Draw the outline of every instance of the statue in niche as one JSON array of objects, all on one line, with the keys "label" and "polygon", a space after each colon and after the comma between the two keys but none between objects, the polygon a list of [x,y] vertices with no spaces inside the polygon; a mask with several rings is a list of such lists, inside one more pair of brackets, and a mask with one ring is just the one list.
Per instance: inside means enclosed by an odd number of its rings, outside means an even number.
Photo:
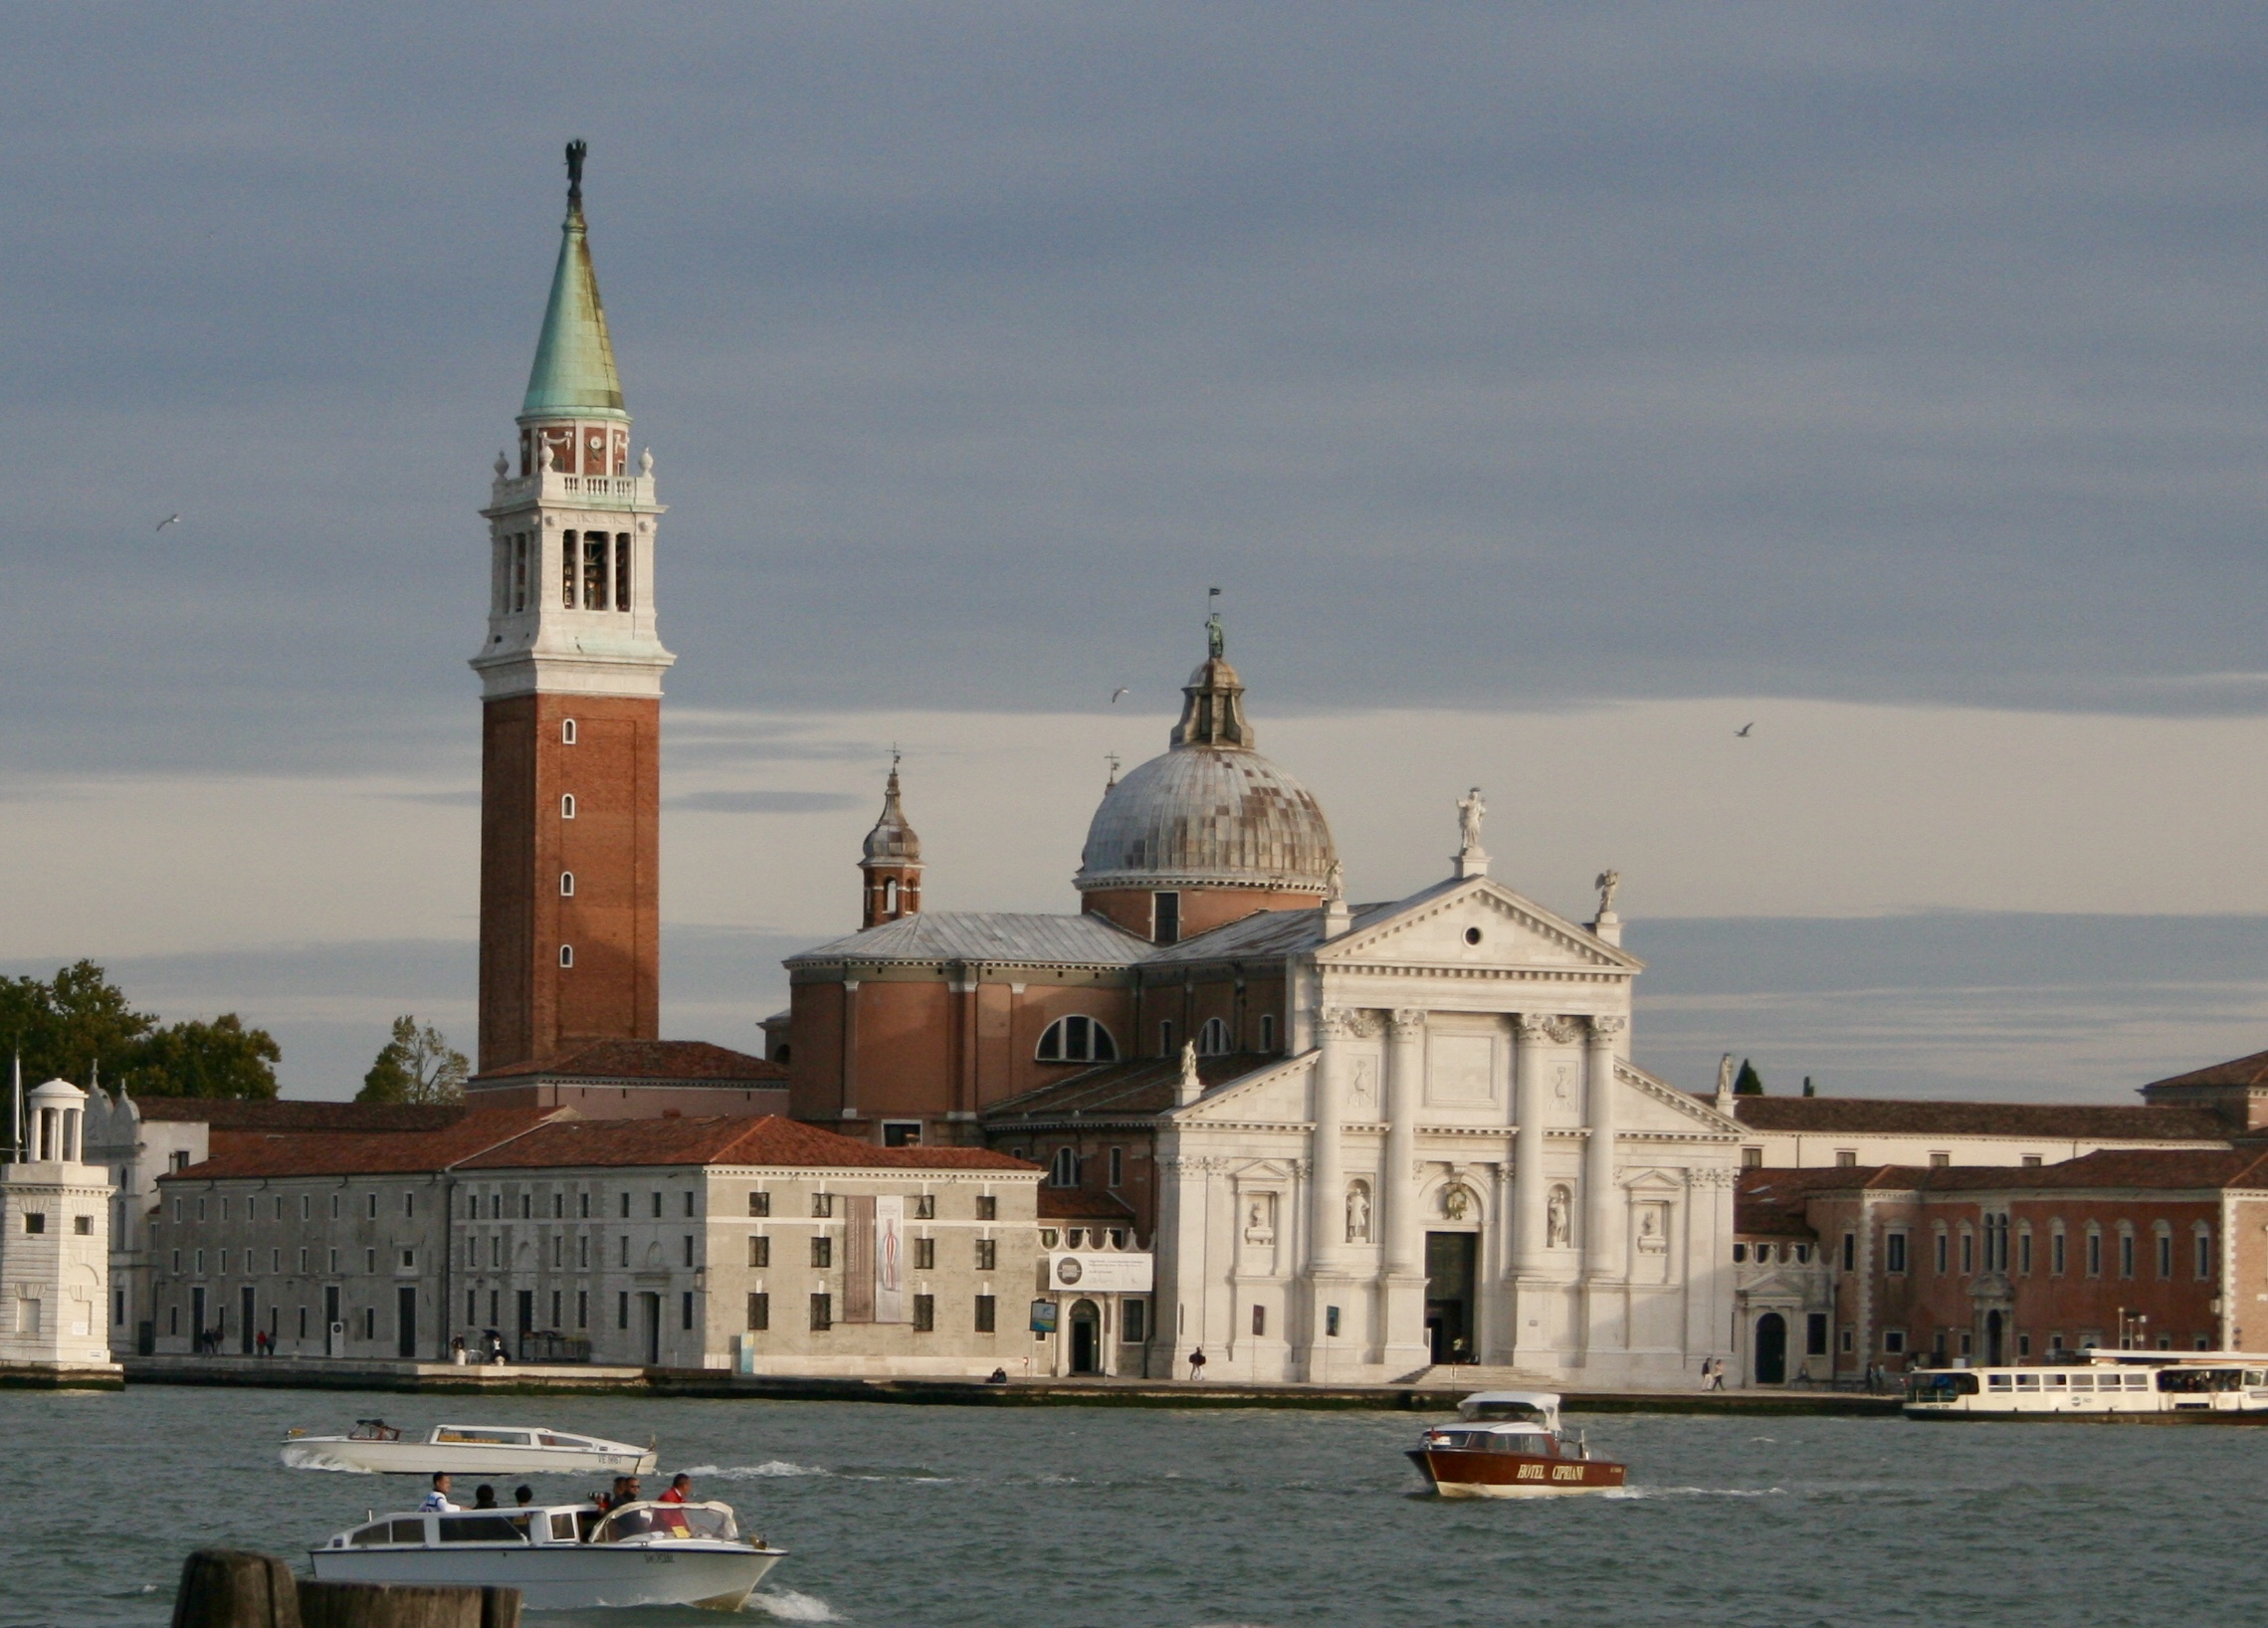
[{"label": "statue in niche", "polygon": [[1546,1217],[1546,1247],[1561,1249],[1569,1247],[1571,1240],[1571,1194],[1565,1185],[1554,1185],[1548,1193]]},{"label": "statue in niche", "polygon": [[1461,1184],[1452,1184],[1444,1192],[1441,1202],[1441,1211],[1444,1218],[1453,1221],[1462,1221],[1468,1219],[1471,1212],[1472,1196],[1468,1189]]},{"label": "statue in niche", "polygon": [[1264,1245],[1274,1243],[1274,1230],[1272,1222],[1273,1198],[1268,1195],[1256,1195],[1250,1200],[1244,1236],[1247,1242]]},{"label": "statue in niche", "polygon": [[1345,1212],[1345,1241],[1349,1243],[1368,1243],[1371,1239],[1371,1203],[1369,1186],[1366,1182],[1358,1180],[1351,1184],[1346,1195]]},{"label": "statue in niche", "polygon": [[1639,1225],[1636,1247],[1640,1252],[1659,1253],[1667,1250],[1667,1241],[1663,1231],[1660,1205],[1648,1205],[1641,1208],[1639,1215]]}]

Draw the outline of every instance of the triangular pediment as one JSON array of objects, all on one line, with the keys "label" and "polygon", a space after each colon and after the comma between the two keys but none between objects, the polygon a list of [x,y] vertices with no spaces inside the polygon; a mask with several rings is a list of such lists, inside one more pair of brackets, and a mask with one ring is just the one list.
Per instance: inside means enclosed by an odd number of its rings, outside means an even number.
[{"label": "triangular pediment", "polygon": [[1616,1079],[1639,1101],[1622,1118],[1624,1130],[1673,1129],[1690,1132],[1695,1126],[1716,1136],[1735,1137],[1750,1134],[1738,1120],[1720,1113],[1706,1101],[1679,1090],[1631,1063],[1617,1060]]},{"label": "triangular pediment", "polygon": [[1319,965],[1340,968],[1379,965],[1417,968],[1492,971],[1579,970],[1605,974],[1635,974],[1644,963],[1573,922],[1485,876],[1453,882],[1412,897],[1314,951]]},{"label": "triangular pediment", "polygon": [[1169,1118],[1183,1124],[1214,1123],[1303,1125],[1310,1118],[1310,1077],[1320,1054],[1311,1051],[1268,1066],[1212,1089],[1195,1102],[1173,1110]]}]

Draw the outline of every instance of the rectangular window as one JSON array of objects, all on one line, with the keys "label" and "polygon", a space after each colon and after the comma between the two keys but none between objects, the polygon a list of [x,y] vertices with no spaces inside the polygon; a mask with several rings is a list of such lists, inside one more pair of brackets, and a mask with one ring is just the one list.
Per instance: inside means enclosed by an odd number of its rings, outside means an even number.
[{"label": "rectangular window", "polygon": [[339,1253],[337,1249],[333,1248],[327,1251],[327,1273],[332,1276],[338,1275],[339,1271],[338,1257]]},{"label": "rectangular window", "polygon": [[2157,1240],[2157,1257],[2158,1277],[2162,1280],[2170,1280],[2173,1275],[2173,1242],[2170,1234],[2160,1234]]},{"label": "rectangular window", "polygon": [[914,1218],[918,1220],[926,1220],[934,1219],[936,1212],[936,1195],[926,1193],[917,1196],[914,1201]]},{"label": "rectangular window", "polygon": [[2102,1240],[2099,1232],[2090,1232],[2087,1237],[2086,1262],[2087,1275],[2098,1279],[2102,1274]]},{"label": "rectangular window", "polygon": [[93,1218],[91,1214],[82,1214],[74,1218],[74,1234],[78,1236],[93,1236]]},{"label": "rectangular window", "polygon": [[1761,1168],[1763,1163],[1763,1149],[1759,1146],[1744,1146],[1741,1151],[1741,1163],[1743,1168]]},{"label": "rectangular window", "polygon": [[934,1270],[935,1262],[935,1239],[924,1237],[914,1240],[914,1268],[919,1271],[928,1271]]},{"label": "rectangular window", "polygon": [[1857,1153],[1855,1149],[1838,1149],[1835,1154],[1835,1164],[1839,1167],[1855,1167],[1857,1163]]},{"label": "rectangular window", "polygon": [[618,1292],[617,1324],[618,1329],[626,1331],[629,1327],[629,1294],[625,1292]]},{"label": "rectangular window", "polygon": [[473,1324],[479,1323],[477,1300],[477,1290],[468,1289],[466,1293],[466,1305],[465,1320],[468,1324]]},{"label": "rectangular window", "polygon": [[2067,1269],[2067,1246],[2066,1235],[2060,1230],[2054,1230],[2050,1236],[2050,1270],[2052,1275],[2063,1276]]},{"label": "rectangular window", "polygon": [[974,1303],[974,1328],[975,1332],[990,1333],[996,1331],[996,1298],[989,1295],[978,1295]]},{"label": "rectangular window", "polygon": [[689,1190],[683,1194],[683,1210],[685,1217],[692,1218],[697,1214],[696,1204],[697,1200],[695,1192]]},{"label": "rectangular window", "polygon": [[1259,1049],[1264,1053],[1275,1051],[1275,1017],[1273,1013],[1261,1013],[1259,1020]]},{"label": "rectangular window", "polygon": [[814,1218],[831,1218],[833,1214],[833,1195],[825,1192],[812,1194],[811,1213]]},{"label": "rectangular window", "polygon": [[1256,1336],[1263,1336],[1266,1332],[1266,1307],[1255,1303],[1251,1309],[1252,1333]]},{"label": "rectangular window", "polygon": [[[1146,1315],[1147,1303],[1139,1300],[1130,1300],[1123,1304],[1123,1318],[1122,1340],[1126,1343],[1142,1343],[1146,1337]],[[1338,1308],[1330,1308],[1330,1322],[1336,1324]],[[1336,1326],[1331,1331],[1336,1332]]]},{"label": "rectangular window", "polygon": [[582,543],[583,573],[582,589],[583,610],[602,611],[608,607],[608,539],[606,534],[585,532]]},{"label": "rectangular window", "polygon": [[2210,1234],[2201,1230],[2194,1237],[2194,1276],[2199,1281],[2208,1281],[2212,1276],[2212,1251]]},{"label": "rectangular window", "polygon": [[1157,1056],[1169,1058],[1173,1055],[1173,1025],[1170,1020],[1160,1021],[1158,1027],[1159,1041]]},{"label": "rectangular window", "polygon": [[1964,1276],[1973,1272],[1974,1239],[1972,1234],[1965,1231],[1960,1235],[1960,1271]]},{"label": "rectangular window", "polygon": [[2120,1277],[2128,1279],[2135,1277],[2135,1241],[2132,1233],[2123,1233],[2120,1237]]},{"label": "rectangular window", "polygon": [[588,1291],[577,1291],[576,1296],[576,1304],[575,1326],[579,1329],[588,1327]]},{"label": "rectangular window", "polygon": [[814,1268],[824,1269],[832,1267],[832,1237],[824,1235],[813,1237],[810,1241],[810,1265]]},{"label": "rectangular window", "polygon": [[1124,1157],[1125,1149],[1121,1146],[1114,1146],[1109,1149],[1108,1166],[1108,1186],[1116,1190],[1123,1185],[1124,1173]]},{"label": "rectangular window", "polygon": [[405,1218],[414,1217],[414,1192],[404,1191],[403,1196],[403,1213]]},{"label": "rectangular window", "polygon": [[683,1238],[683,1266],[689,1270],[695,1267],[695,1236],[686,1234]]},{"label": "rectangular window", "polygon": [[1845,1232],[1842,1239],[1842,1272],[1849,1273],[1855,1271],[1855,1232]]},{"label": "rectangular window", "polygon": [[1950,1168],[1951,1160],[1950,1152],[1934,1151],[1929,1154],[1929,1165],[1933,1168]]},{"label": "rectangular window", "polygon": [[631,1198],[629,1192],[625,1191],[619,1195],[619,1218],[628,1219],[631,1213]]},{"label": "rectangular window", "polygon": [[681,1325],[684,1330],[692,1330],[695,1325],[695,1295],[689,1291],[682,1294]]},{"label": "rectangular window", "polygon": [[563,1295],[561,1291],[553,1290],[550,1299],[550,1327],[555,1330],[562,1324],[562,1309]]},{"label": "rectangular window", "polygon": [[922,1122],[918,1120],[885,1120],[883,1126],[883,1144],[888,1147],[903,1147],[918,1146],[922,1144]]},{"label": "rectangular window", "polygon": [[1950,1243],[1948,1235],[1941,1231],[1935,1235],[1935,1253],[1934,1270],[1939,1275],[1946,1275],[1949,1270],[1949,1255]]},{"label": "rectangular window", "polygon": [[46,1216],[44,1212],[26,1211],[24,1215],[25,1233],[35,1235],[46,1234]]},{"label": "rectangular window", "polygon": [[976,1240],[974,1247],[974,1268],[980,1272],[989,1272],[997,1269],[997,1240],[985,1238]]},{"label": "rectangular window", "polygon": [[578,533],[572,529],[562,532],[561,567],[561,604],[564,609],[576,609],[576,590]]},{"label": "rectangular window", "polygon": [[810,1328],[815,1331],[823,1331],[832,1327],[832,1297],[824,1293],[816,1293],[810,1296]]},{"label": "rectangular window", "polygon": [[586,1234],[577,1237],[578,1270],[587,1270],[589,1266],[590,1244],[590,1237]]},{"label": "rectangular window", "polygon": [[660,1219],[663,1214],[663,1194],[659,1192],[651,1193],[651,1218]]},{"label": "rectangular window", "polygon": [[1809,1313],[1806,1320],[1806,1355],[1823,1356],[1828,1354],[1828,1315],[1823,1313]]},{"label": "rectangular window", "polygon": [[377,1192],[373,1191],[366,1195],[366,1219],[376,1220],[378,1215],[379,1197]]},{"label": "rectangular window", "polygon": [[587,1190],[578,1194],[579,1218],[588,1219],[591,1213],[591,1195]]},{"label": "rectangular window", "polygon": [[2033,1240],[2027,1224],[2027,1228],[2019,1233],[2017,1242],[2019,1275],[2030,1276],[2033,1266]]},{"label": "rectangular window", "polygon": [[748,1207],[747,1212],[750,1217],[767,1218],[771,1213],[769,1192],[764,1191],[751,1191],[748,1195]]},{"label": "rectangular window", "polygon": [[2042,1156],[2038,1154],[2026,1154],[2021,1156],[2020,1167],[2027,1168],[2040,1168],[2042,1163]]},{"label": "rectangular window", "polygon": [[747,1265],[751,1268],[768,1268],[770,1261],[770,1238],[764,1235],[755,1235],[748,1238],[748,1252]]},{"label": "rectangular window", "polygon": [[1908,1249],[1908,1235],[1903,1232],[1891,1232],[1885,1238],[1885,1271],[1893,1275],[1902,1275],[1907,1271]]},{"label": "rectangular window", "polygon": [[914,1297],[913,1314],[913,1327],[916,1332],[933,1331],[934,1324],[933,1296],[927,1294],[918,1294]]},{"label": "rectangular window", "polygon": [[626,1269],[630,1266],[630,1239],[624,1235],[619,1238],[620,1252],[620,1265]]},{"label": "rectangular window", "polygon": [[616,611],[627,611],[632,608],[631,589],[632,572],[631,535],[626,533],[618,533],[615,538],[614,579]]},{"label": "rectangular window", "polygon": [[1886,1354],[1903,1354],[1906,1348],[1906,1337],[1904,1329],[1885,1329],[1883,1335],[1883,1349]]},{"label": "rectangular window", "polygon": [[745,1327],[751,1331],[769,1331],[769,1295],[763,1291],[746,1295]]},{"label": "rectangular window", "polygon": [[977,1195],[975,1202],[975,1219],[982,1221],[997,1220],[997,1199],[993,1194]]}]

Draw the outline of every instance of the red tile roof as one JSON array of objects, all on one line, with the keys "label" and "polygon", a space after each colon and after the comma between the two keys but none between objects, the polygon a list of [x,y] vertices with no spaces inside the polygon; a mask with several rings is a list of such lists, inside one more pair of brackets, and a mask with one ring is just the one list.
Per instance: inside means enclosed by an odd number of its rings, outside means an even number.
[{"label": "red tile roof", "polygon": [[216,1130],[379,1132],[435,1130],[456,1122],[467,1113],[463,1104],[420,1106],[287,1100],[244,1100],[154,1097],[135,1097],[131,1099],[143,1122],[204,1122]]},{"label": "red tile roof", "polygon": [[1134,1212],[1129,1204],[1112,1194],[1087,1189],[1043,1187],[1038,1194],[1037,1213],[1041,1219],[1098,1220],[1109,1222],[1125,1222],[1134,1218]]},{"label": "red tile roof", "polygon": [[2234,1149],[2104,1149],[2057,1163],[2031,1167],[1989,1166],[1923,1167],[1904,1165],[1744,1169],[1737,1197],[1737,1217],[1743,1204],[1799,1210],[1810,1197],[1834,1192],[1913,1191],[1924,1195],[2122,1188],[2156,1191],[2193,1191],[2268,1184],[2268,1150],[2257,1143]]},{"label": "red tile roof", "polygon": [[2268,1052],[2260,1052],[2153,1083],[2145,1091],[2165,1087],[2218,1086],[2254,1087],[2268,1086]]},{"label": "red tile roof", "polygon": [[981,1148],[920,1146],[887,1148],[776,1116],[758,1118],[703,1118],[620,1119],[562,1119],[466,1161],[469,1169],[709,1164],[838,1168],[962,1169],[1036,1173],[1038,1166]]},{"label": "red tile roof", "polygon": [[1905,1134],[1921,1136],[1997,1136],[2017,1138],[2104,1139],[2226,1142],[2229,1126],[2207,1110],[2137,1105],[2075,1105],[1750,1096],[1735,1099],[1735,1115],[1743,1123],[1760,1130],[1830,1134]]},{"label": "red tile roof", "polygon": [[160,1180],[193,1180],[217,1178],[408,1173],[444,1170],[541,1124],[547,1117],[572,1114],[571,1110],[495,1109],[468,1113],[444,1129],[418,1132],[324,1131],[233,1132],[216,1136],[209,1158]]},{"label": "red tile roof", "polygon": [[787,1067],[758,1057],[699,1041],[616,1040],[597,1043],[564,1057],[546,1062],[520,1064],[484,1072],[472,1084],[532,1079],[557,1079],[741,1085],[754,1082],[786,1084]]}]

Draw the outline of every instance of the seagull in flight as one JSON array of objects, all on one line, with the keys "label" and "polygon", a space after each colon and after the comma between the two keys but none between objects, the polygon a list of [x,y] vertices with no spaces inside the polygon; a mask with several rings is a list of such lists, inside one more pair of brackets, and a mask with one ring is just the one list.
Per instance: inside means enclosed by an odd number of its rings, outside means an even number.
[{"label": "seagull in flight", "polygon": [[155,531],[160,533],[169,525],[182,522],[183,517],[178,511],[161,520],[155,528]]},{"label": "seagull in flight", "polygon": [[1753,720],[1736,731],[1736,737],[1744,738],[1749,737],[1754,725]]},{"label": "seagull in flight", "polygon": [[1128,693],[1128,687],[1121,686],[1116,689],[1110,699],[1112,704],[1116,704],[1121,697]]}]

